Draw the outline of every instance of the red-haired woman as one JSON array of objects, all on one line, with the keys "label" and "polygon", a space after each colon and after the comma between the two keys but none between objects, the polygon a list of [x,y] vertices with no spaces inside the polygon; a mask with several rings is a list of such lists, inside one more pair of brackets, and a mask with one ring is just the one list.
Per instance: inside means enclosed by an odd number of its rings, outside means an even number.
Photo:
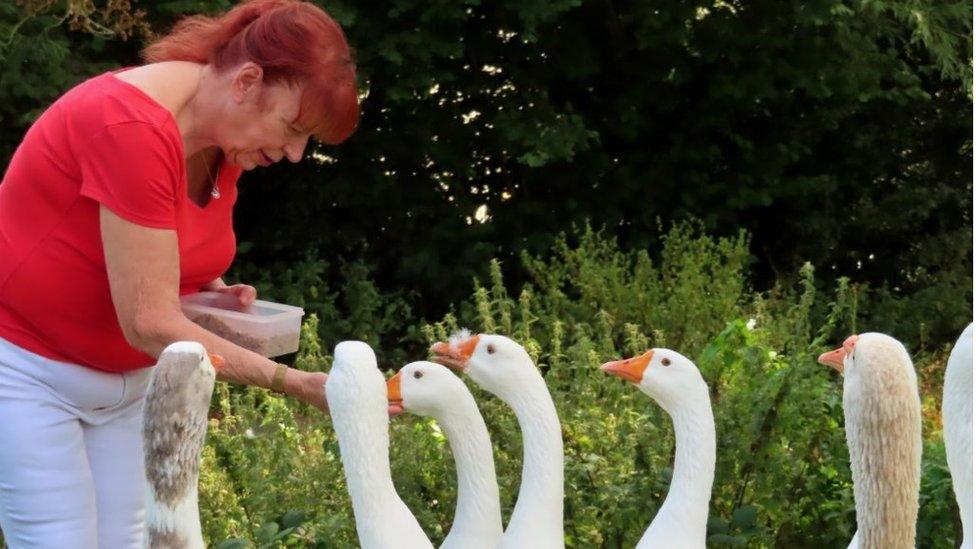
[{"label": "red-haired woman", "polygon": [[0,183],[0,527],[12,547],[141,547],[144,491],[140,412],[150,368],[163,348],[177,340],[195,340],[226,359],[223,380],[275,389],[325,409],[324,374],[287,369],[196,326],[180,312],[179,295],[205,289],[233,294],[245,305],[256,298],[253,286],[225,285],[221,278],[236,253],[231,215],[241,172],[287,159],[298,163],[310,136],[332,145],[344,141],[357,127],[359,112],[354,64],[342,28],[319,7],[295,0],[253,0],[216,17],[189,17],[145,50],[146,65],[100,75],[78,85],[53,103],[28,131]]}]

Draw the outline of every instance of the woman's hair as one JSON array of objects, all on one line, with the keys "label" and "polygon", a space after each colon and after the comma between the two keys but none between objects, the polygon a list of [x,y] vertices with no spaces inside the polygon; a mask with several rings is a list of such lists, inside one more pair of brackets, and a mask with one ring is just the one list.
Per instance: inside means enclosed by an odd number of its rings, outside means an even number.
[{"label": "woman's hair", "polygon": [[170,33],[156,40],[144,49],[143,56],[147,62],[188,61],[212,65],[219,72],[249,61],[261,66],[266,83],[280,83],[303,86],[300,112],[295,124],[310,132],[324,143],[337,144],[348,138],[356,128],[360,114],[354,62],[342,29],[324,10],[310,3],[297,0],[249,0],[222,14],[212,17],[198,15],[182,18]]}]

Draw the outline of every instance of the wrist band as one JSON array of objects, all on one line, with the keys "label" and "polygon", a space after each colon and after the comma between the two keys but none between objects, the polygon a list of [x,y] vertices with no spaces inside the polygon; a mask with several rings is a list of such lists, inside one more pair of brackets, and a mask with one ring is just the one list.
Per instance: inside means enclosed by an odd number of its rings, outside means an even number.
[{"label": "wrist band", "polygon": [[285,394],[284,387],[284,381],[285,375],[288,369],[286,365],[278,363],[271,382],[270,389],[273,392],[280,394]]}]

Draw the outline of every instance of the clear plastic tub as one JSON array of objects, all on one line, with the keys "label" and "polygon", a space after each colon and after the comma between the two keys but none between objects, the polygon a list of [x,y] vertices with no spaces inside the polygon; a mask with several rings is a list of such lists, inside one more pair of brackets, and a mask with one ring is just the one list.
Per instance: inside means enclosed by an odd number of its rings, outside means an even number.
[{"label": "clear plastic tub", "polygon": [[181,296],[181,306],[184,314],[192,321],[219,336],[266,357],[274,357],[298,351],[303,308],[256,299],[251,306],[242,307],[235,296],[214,292],[200,292]]}]

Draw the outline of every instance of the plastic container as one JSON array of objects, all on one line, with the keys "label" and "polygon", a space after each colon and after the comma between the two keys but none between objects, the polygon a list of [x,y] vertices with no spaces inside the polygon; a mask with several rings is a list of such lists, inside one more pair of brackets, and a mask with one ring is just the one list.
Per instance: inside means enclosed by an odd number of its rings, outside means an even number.
[{"label": "plastic container", "polygon": [[252,305],[245,307],[240,305],[235,296],[216,292],[200,292],[181,296],[181,306],[184,314],[192,321],[219,336],[266,357],[274,357],[298,351],[303,308],[256,299]]}]

